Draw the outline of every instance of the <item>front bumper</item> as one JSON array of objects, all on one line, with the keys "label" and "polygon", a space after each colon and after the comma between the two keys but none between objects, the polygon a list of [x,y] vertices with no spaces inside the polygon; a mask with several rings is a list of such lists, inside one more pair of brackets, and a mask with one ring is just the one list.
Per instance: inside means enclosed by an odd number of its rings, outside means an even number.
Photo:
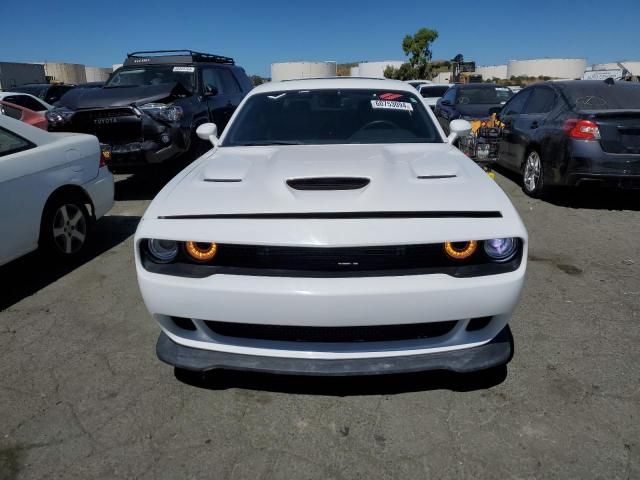
[{"label": "front bumper", "polygon": [[432,370],[446,370],[461,373],[473,372],[507,364],[513,356],[513,340],[509,327],[505,326],[490,342],[480,346],[446,352],[396,357],[330,360],[297,358],[298,359],[228,353],[191,348],[175,343],[164,333],[160,334],[156,347],[158,358],[168,364],[181,369],[204,372],[218,369],[262,372],[267,373],[318,376],[374,375],[417,372]]}]

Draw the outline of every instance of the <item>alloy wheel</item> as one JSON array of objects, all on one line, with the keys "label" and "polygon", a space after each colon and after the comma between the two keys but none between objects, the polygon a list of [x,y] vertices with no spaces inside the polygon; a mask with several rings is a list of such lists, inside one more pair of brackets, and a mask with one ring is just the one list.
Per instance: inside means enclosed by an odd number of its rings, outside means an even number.
[{"label": "alloy wheel", "polygon": [[529,154],[526,160],[524,169],[523,180],[524,185],[527,191],[534,192],[539,189],[542,169],[540,157],[538,153],[532,150]]},{"label": "alloy wheel", "polygon": [[55,246],[64,254],[69,255],[76,253],[83,247],[87,236],[87,220],[81,208],[74,204],[62,204],[56,211],[54,215],[52,233]]}]

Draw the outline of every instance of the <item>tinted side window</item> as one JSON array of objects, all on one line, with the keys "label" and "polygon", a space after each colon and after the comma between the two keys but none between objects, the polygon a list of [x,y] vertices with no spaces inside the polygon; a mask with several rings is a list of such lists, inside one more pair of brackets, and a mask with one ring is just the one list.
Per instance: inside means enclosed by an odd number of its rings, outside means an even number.
[{"label": "tinted side window", "polygon": [[447,100],[453,104],[455,103],[456,89],[452,88],[450,88],[447,92],[442,98],[443,100]]},{"label": "tinted side window", "polygon": [[524,112],[528,114],[537,114],[550,112],[554,108],[556,98],[555,93],[552,89],[543,87],[533,89],[533,92]]},{"label": "tinted side window", "polygon": [[214,88],[217,89],[218,93],[223,93],[222,82],[219,73],[219,69],[215,68],[204,68],[202,71],[203,88],[204,92],[211,92]]},{"label": "tinted side window", "polygon": [[0,127],[0,157],[32,148],[35,146],[32,143],[13,133]]},{"label": "tinted side window", "polygon": [[223,91],[225,95],[232,95],[240,93],[241,91],[240,87],[237,81],[233,75],[230,71],[226,69],[222,69],[220,72],[222,80],[223,87]]},{"label": "tinted side window", "polygon": [[24,107],[33,111],[43,111],[47,109],[39,102],[33,98],[25,95],[16,95],[14,96],[9,96],[4,99],[6,101],[13,104]]},{"label": "tinted side window", "polygon": [[502,115],[516,115],[522,113],[526,102],[530,95],[530,91],[525,90],[515,95],[503,108]]}]

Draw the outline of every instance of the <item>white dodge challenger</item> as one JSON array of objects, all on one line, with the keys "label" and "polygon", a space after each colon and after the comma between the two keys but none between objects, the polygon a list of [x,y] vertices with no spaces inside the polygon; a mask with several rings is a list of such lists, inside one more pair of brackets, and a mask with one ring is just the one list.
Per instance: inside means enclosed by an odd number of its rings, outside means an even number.
[{"label": "white dodge challenger", "polygon": [[135,257],[139,284],[145,304],[162,330],[156,348],[159,359],[180,369],[199,371],[227,369],[310,375],[362,375],[442,369],[463,373],[505,365],[513,355],[512,338],[507,324],[517,304],[523,284],[527,255],[527,231],[509,199],[485,172],[451,145],[454,136],[468,134],[469,124],[462,120],[452,123],[452,135],[448,139],[414,88],[402,81],[338,78],[271,83],[255,88],[240,105],[220,139],[214,124],[200,125],[198,135],[211,141],[215,147],[176,176],[154,199],[140,223],[135,236]]}]

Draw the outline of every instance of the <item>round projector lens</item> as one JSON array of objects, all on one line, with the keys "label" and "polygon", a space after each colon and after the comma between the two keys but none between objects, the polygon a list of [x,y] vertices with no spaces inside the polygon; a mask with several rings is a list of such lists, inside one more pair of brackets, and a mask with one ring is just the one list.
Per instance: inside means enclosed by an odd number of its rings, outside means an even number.
[{"label": "round projector lens", "polygon": [[148,242],[148,248],[149,252],[155,261],[159,263],[167,263],[173,260],[177,256],[178,250],[178,246],[177,242],[169,240],[149,239]]},{"label": "round projector lens", "polygon": [[518,245],[516,239],[512,238],[497,238],[484,241],[484,250],[488,257],[494,261],[499,262],[505,262],[512,259],[516,253]]}]

